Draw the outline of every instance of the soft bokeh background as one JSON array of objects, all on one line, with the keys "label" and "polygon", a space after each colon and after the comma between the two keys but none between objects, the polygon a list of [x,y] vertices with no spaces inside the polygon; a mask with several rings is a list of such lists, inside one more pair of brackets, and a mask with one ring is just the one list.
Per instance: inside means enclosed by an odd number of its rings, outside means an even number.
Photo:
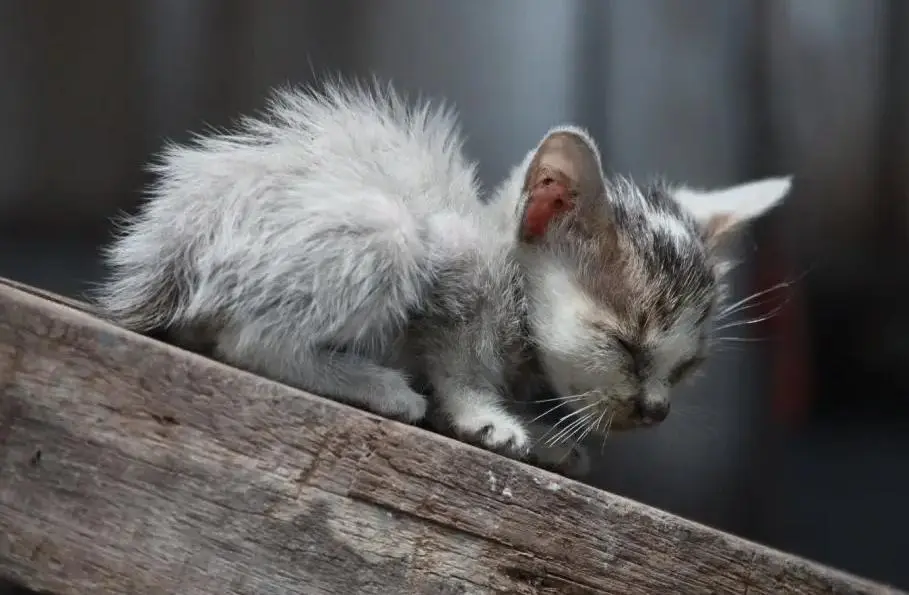
[{"label": "soft bokeh background", "polygon": [[703,378],[679,396],[663,428],[609,440],[589,482],[755,540],[908,588],[909,431],[909,249],[909,4],[902,0],[386,0],[367,1],[242,0],[0,0],[0,275],[75,296],[101,274],[96,248],[107,239],[110,215],[135,205],[145,178],[141,166],[162,143],[260,108],[271,86],[307,82],[323,74],[378,75],[408,92],[446,98],[457,105],[485,183],[493,184],[553,125],[570,120],[588,127],[600,142],[609,168],[641,178],[656,174],[702,186],[728,184],[763,175],[795,173],[795,190],[788,205],[761,221],[743,243],[735,293],[740,297],[791,280],[739,315],[740,321],[779,310],[768,322],[731,329]]}]

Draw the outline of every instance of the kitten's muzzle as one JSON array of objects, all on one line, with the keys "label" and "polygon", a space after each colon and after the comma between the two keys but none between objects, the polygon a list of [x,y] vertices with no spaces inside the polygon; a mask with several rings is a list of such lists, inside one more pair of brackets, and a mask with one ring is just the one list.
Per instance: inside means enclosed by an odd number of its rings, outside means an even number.
[{"label": "kitten's muzzle", "polygon": [[667,418],[670,410],[670,402],[649,402],[642,400],[635,401],[635,415],[646,425],[650,425],[662,422]]}]

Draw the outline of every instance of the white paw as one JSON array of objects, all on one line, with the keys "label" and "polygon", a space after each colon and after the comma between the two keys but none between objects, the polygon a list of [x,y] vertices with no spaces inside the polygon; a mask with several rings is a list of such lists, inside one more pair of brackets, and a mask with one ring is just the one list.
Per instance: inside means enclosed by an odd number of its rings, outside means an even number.
[{"label": "white paw", "polygon": [[381,402],[376,404],[376,412],[384,416],[391,417],[405,421],[409,423],[414,423],[421,420],[425,417],[427,410],[427,401],[426,397],[415,392],[407,390],[403,390],[394,392]]},{"label": "white paw", "polygon": [[520,420],[506,412],[495,408],[476,408],[463,413],[452,420],[455,431],[461,438],[476,443],[485,448],[518,458],[524,457],[529,451],[531,441],[529,434]]}]

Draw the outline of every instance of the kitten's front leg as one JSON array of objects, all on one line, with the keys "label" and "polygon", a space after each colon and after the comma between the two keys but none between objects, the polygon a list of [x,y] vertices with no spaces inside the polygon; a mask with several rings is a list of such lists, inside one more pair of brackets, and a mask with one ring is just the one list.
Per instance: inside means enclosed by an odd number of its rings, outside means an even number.
[{"label": "kitten's front leg", "polygon": [[298,352],[290,345],[258,344],[244,343],[258,348],[254,351],[240,349],[245,344],[234,335],[223,333],[216,348],[216,355],[222,360],[248,369],[259,374],[316,394],[364,407],[377,414],[413,423],[423,419],[427,409],[427,399],[413,390],[404,374],[399,370],[383,366],[365,357],[353,353],[320,351]]},{"label": "kitten's front leg", "polygon": [[531,438],[521,419],[508,411],[496,389],[479,379],[475,379],[465,382],[463,377],[449,375],[437,376],[433,380],[434,393],[442,414],[458,438],[514,458],[523,458],[528,454],[531,444]]}]

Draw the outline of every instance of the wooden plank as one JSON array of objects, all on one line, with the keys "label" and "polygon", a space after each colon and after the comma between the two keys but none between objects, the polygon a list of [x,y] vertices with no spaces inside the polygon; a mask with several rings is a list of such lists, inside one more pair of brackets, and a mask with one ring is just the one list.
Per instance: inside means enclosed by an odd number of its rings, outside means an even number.
[{"label": "wooden plank", "polygon": [[737,538],[492,453],[283,386],[119,328],[94,317],[0,283],[0,574],[33,588],[63,594],[130,593],[232,594],[247,593],[367,594],[372,593],[884,593],[897,591]]},{"label": "wooden plank", "polygon": [[102,310],[97,306],[90,302],[65,296],[43,289],[39,288],[11,279],[0,277],[0,284],[61,305],[89,314],[98,318],[107,318]]}]

